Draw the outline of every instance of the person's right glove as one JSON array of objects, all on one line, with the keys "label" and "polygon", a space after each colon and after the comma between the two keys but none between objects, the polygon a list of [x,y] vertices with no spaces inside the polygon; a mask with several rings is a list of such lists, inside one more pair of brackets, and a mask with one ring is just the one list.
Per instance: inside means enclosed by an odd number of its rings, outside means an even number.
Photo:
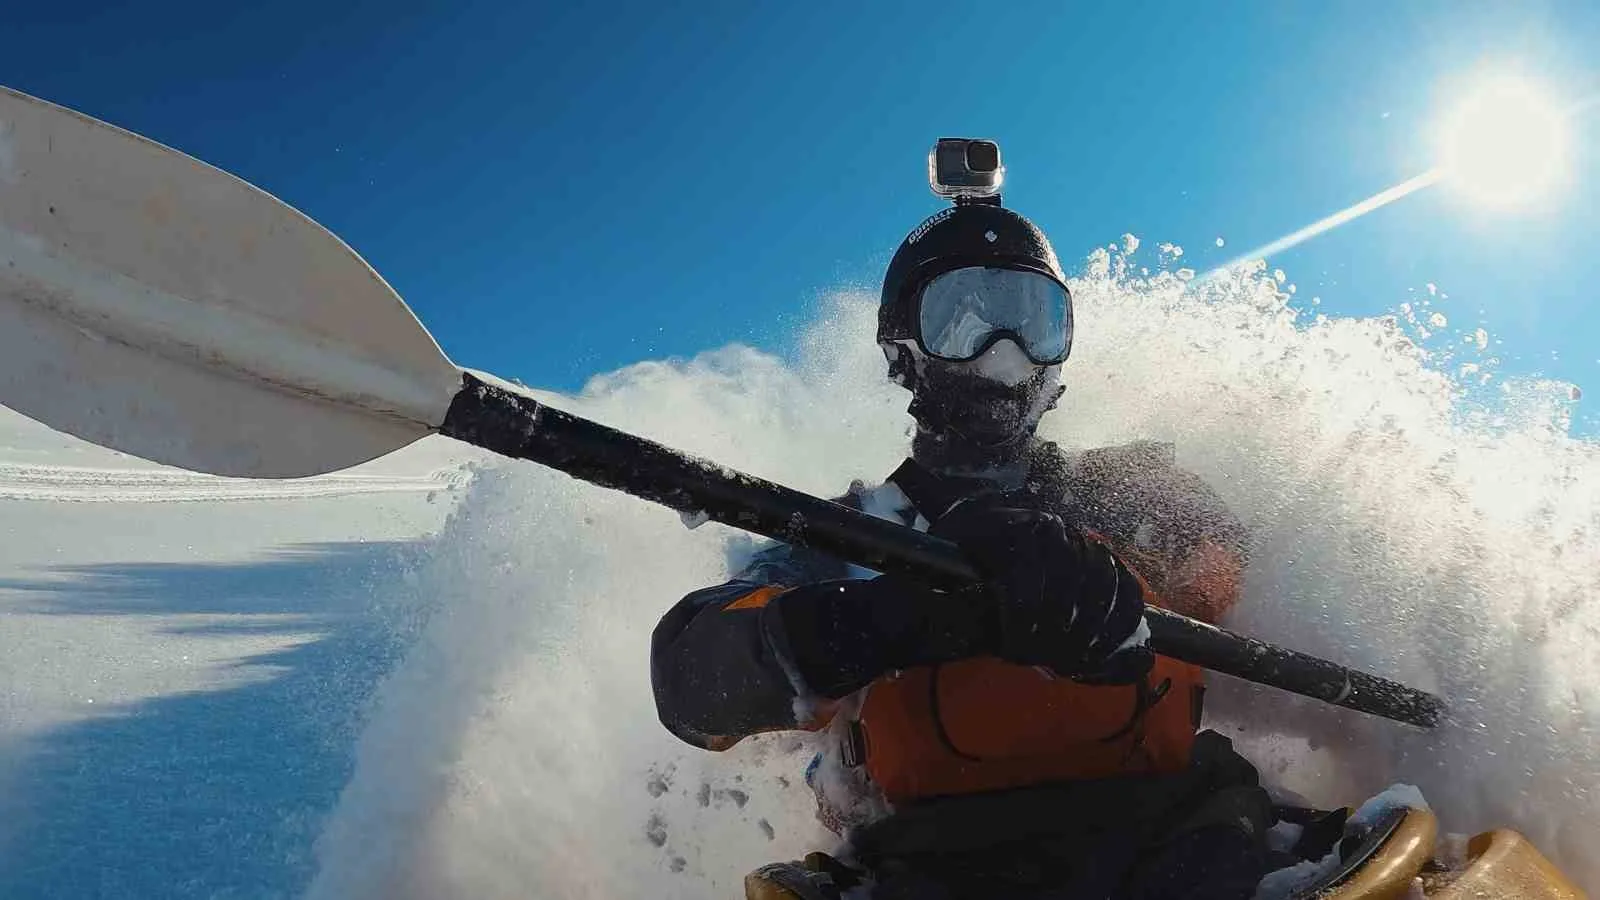
[{"label": "person's right glove", "polygon": [[1144,641],[1148,633],[1142,626],[1145,607],[1143,585],[1104,544],[1089,538],[1054,514],[1015,505],[999,495],[960,502],[936,522],[930,533],[956,543],[984,578],[982,589],[995,606],[994,654],[1015,664],[1047,667],[1061,675],[1097,682],[1127,683],[1144,677],[1154,660]]}]

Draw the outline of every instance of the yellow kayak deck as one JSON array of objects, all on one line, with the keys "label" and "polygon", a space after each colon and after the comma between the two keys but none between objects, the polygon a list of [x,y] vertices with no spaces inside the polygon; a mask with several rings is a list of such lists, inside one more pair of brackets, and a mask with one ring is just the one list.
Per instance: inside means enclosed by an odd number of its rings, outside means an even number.
[{"label": "yellow kayak deck", "polygon": [[[1374,829],[1341,866],[1291,896],[1293,900],[1489,900],[1587,900],[1587,895],[1572,883],[1528,841],[1516,831],[1499,829],[1478,834],[1467,841],[1464,852],[1458,847],[1440,854],[1437,817],[1425,809],[1396,810]],[[811,890],[784,875],[781,867],[766,867],[745,877],[746,900],[814,900]]]},{"label": "yellow kayak deck", "polygon": [[1430,811],[1413,809],[1407,811],[1382,844],[1352,872],[1337,884],[1320,886],[1298,894],[1297,898],[1324,900],[1406,900],[1420,895],[1431,900],[1586,900],[1586,896],[1519,833],[1504,828],[1478,834],[1467,842],[1465,858],[1453,864],[1437,860],[1438,821]]}]

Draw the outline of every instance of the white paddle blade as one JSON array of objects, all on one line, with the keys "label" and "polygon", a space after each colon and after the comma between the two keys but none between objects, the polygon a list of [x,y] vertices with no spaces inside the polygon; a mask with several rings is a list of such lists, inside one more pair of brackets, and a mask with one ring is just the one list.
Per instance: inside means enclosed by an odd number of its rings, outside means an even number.
[{"label": "white paddle blade", "polygon": [[214,474],[290,478],[345,468],[403,447],[441,423],[462,377],[392,288],[341,240],[304,215],[240,179],[152,141],[32,97],[0,87],[0,402],[59,431],[157,462]]}]

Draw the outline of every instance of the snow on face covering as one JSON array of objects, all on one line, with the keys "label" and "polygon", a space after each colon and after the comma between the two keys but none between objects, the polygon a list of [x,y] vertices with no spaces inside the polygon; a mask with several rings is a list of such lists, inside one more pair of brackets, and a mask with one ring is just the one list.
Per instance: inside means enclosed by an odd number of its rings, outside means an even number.
[{"label": "snow on face covering", "polygon": [[1040,417],[1059,394],[1056,386],[1058,367],[1035,366],[1011,340],[1002,340],[972,362],[956,363],[930,358],[921,360],[909,410],[922,433],[952,446],[958,456],[963,449],[976,454],[1023,446],[1034,432]]},{"label": "snow on face covering", "polygon": [[[1453,721],[1429,733],[1223,678],[1212,679],[1207,725],[1228,730],[1270,783],[1328,807],[1357,803],[1394,781],[1418,785],[1450,832],[1504,825],[1519,828],[1592,894],[1600,894],[1600,696],[1593,634],[1600,629],[1600,445],[1568,435],[1569,386],[1491,378],[1492,393],[1476,386],[1494,367],[1456,335],[1443,335],[1458,353],[1447,373],[1402,320],[1296,317],[1275,279],[1256,269],[1195,285],[1171,274],[1133,278],[1140,265],[1100,251],[1072,284],[1079,322],[1061,410],[1041,421],[1040,434],[1074,449],[1145,438],[1176,443],[1179,463],[1209,482],[1255,533],[1242,603],[1227,624],[1246,633],[1398,679],[1449,698]],[[747,546],[746,538],[713,523],[689,532],[675,513],[519,462],[486,466],[420,571],[391,591],[432,612],[371,710],[350,783],[324,829],[312,897],[736,898],[745,871],[829,845],[802,774],[819,741],[811,735],[766,735],[718,755],[681,746],[656,721],[647,666],[650,631],[663,611],[688,590],[726,578],[728,552]],[[812,493],[837,497],[853,478],[882,479],[907,453],[906,393],[888,380],[873,337],[876,297],[839,297],[795,340],[794,363],[736,347],[684,362],[648,362],[604,376],[557,404]]]}]

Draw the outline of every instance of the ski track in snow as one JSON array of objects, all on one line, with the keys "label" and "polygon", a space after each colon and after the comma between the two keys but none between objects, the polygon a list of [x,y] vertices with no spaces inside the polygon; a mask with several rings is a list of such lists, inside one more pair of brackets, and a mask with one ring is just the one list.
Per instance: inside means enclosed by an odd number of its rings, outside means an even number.
[{"label": "ski track in snow", "polygon": [[331,474],[300,479],[270,480],[224,478],[171,469],[115,469],[0,462],[0,500],[119,503],[215,502],[286,499],[396,493],[431,493],[460,484],[461,476],[458,469],[448,468],[413,476]]}]

